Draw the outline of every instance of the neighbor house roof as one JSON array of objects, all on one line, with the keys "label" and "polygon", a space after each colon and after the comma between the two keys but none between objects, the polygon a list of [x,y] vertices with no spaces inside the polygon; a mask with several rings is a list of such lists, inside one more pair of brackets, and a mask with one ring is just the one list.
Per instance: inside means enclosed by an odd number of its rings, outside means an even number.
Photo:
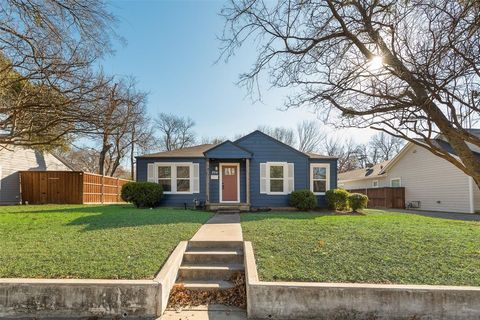
[{"label": "neighbor house roof", "polygon": [[341,173],[338,174],[338,180],[343,181],[359,180],[364,179],[377,178],[383,175],[385,167],[390,161],[390,160],[374,165],[370,168],[365,168],[353,170]]},{"label": "neighbor house roof", "polygon": [[187,147],[180,149],[149,154],[143,155],[140,157],[145,158],[169,158],[174,157],[197,158],[204,158],[204,152],[216,146],[216,144],[202,144],[194,146],[190,147]]}]

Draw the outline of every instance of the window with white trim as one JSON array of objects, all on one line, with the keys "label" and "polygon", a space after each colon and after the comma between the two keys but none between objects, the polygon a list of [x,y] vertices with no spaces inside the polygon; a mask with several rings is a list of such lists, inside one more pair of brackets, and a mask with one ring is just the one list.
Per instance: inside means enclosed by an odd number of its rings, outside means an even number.
[{"label": "window with white trim", "polygon": [[159,183],[166,194],[190,194],[199,192],[199,164],[191,162],[172,163],[158,162],[148,164],[148,181]]},{"label": "window with white trim", "polygon": [[158,165],[157,170],[158,170],[157,174],[158,180],[157,182],[162,186],[164,192],[171,192],[172,190],[172,167],[169,165]]},{"label": "window with white trim", "polygon": [[291,193],[294,189],[294,163],[278,162],[269,162],[265,163],[260,163],[260,193],[263,193],[271,195],[283,195]]},{"label": "window with white trim", "polygon": [[373,180],[372,182],[372,186],[373,188],[377,188],[379,185],[379,184],[378,180]]},{"label": "window with white trim", "polygon": [[330,164],[323,164],[319,163],[317,164],[311,164],[310,169],[310,189],[314,194],[321,195],[325,194],[326,191],[330,189]]},{"label": "window with white trim", "polygon": [[394,178],[390,180],[390,186],[393,187],[401,187],[401,178]]}]

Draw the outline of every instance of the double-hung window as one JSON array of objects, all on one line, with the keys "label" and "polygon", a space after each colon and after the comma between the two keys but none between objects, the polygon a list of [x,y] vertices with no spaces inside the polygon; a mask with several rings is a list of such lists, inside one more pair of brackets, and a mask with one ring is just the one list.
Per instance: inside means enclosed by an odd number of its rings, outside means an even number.
[{"label": "double-hung window", "polygon": [[199,192],[199,164],[190,162],[174,163],[159,162],[148,164],[148,181],[159,183],[162,187],[165,194],[172,194],[185,193],[190,194]]},{"label": "double-hung window", "polygon": [[158,182],[162,187],[164,192],[171,192],[172,190],[172,167],[169,165],[159,165],[158,168],[158,175],[157,173],[158,178]]},{"label": "double-hung window", "polygon": [[319,164],[311,164],[310,169],[310,188],[313,193],[319,195],[323,195],[326,191],[330,189],[330,164],[317,163]]},{"label": "double-hung window", "polygon": [[178,165],[180,166],[176,166],[176,188],[177,192],[191,192],[190,189],[190,175],[191,173],[190,166]]},{"label": "double-hung window", "polygon": [[260,193],[272,195],[285,195],[291,193],[294,189],[294,164],[285,162],[268,162],[260,164]]},{"label": "double-hung window", "polygon": [[272,193],[284,193],[284,189],[285,185],[284,181],[285,177],[285,169],[283,164],[279,165],[270,165],[269,168],[269,172],[270,188],[269,192]]}]

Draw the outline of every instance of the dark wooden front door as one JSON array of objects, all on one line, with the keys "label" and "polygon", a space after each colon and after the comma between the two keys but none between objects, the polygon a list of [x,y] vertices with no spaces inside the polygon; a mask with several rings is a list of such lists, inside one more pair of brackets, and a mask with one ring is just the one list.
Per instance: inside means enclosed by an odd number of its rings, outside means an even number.
[{"label": "dark wooden front door", "polygon": [[221,201],[228,202],[234,202],[238,201],[238,167],[234,165],[223,165],[222,168],[222,197]]}]

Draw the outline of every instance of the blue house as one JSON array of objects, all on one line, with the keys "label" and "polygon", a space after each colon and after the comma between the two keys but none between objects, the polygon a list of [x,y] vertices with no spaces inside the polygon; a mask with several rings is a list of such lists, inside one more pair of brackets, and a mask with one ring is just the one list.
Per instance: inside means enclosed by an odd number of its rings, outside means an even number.
[{"label": "blue house", "polygon": [[208,208],[213,209],[228,207],[233,207],[244,210],[251,208],[278,207],[289,207],[289,195],[293,190],[308,189],[317,194],[319,207],[325,206],[325,192],[337,186],[337,158],[301,152],[257,130],[235,141],[226,141],[220,144],[204,144],[181,149],[145,155],[137,157],[137,181],[148,181],[162,184],[164,192],[163,206],[190,206],[194,203],[205,202]]}]

